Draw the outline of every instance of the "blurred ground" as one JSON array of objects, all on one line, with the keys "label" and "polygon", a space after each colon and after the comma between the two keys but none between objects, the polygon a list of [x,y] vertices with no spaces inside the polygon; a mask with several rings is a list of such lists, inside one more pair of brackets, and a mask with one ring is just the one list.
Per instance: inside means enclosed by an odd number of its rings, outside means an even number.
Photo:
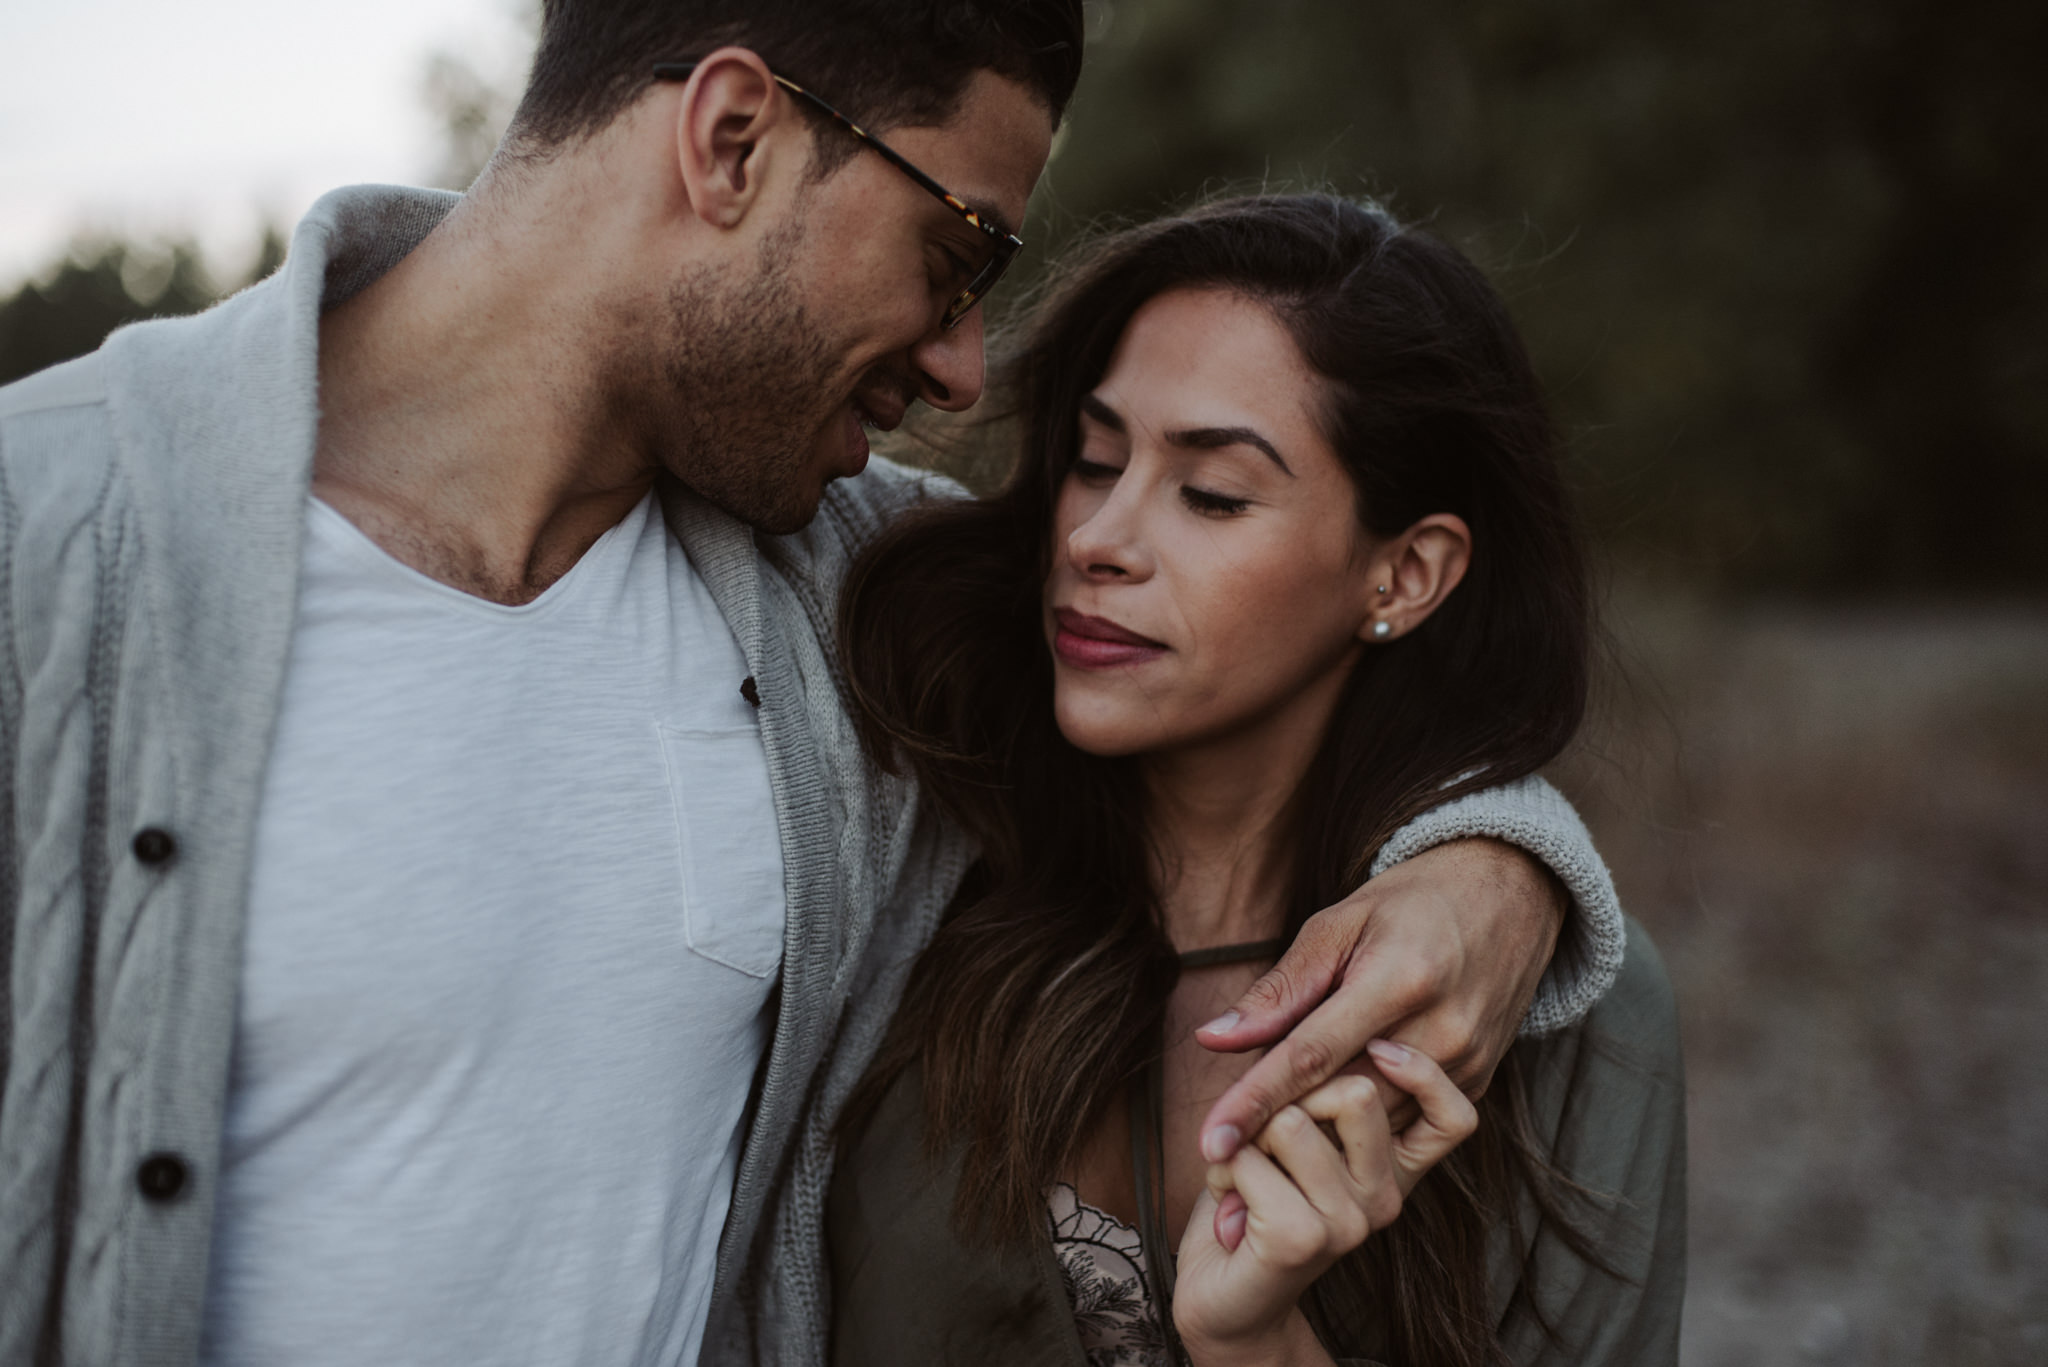
[{"label": "blurred ground", "polygon": [[1690,1078],[1691,1273],[1683,1356],[1687,1367],[1816,1364],[2048,1364],[2048,805],[2048,607],[1722,609],[1624,594],[1612,608],[1624,681],[1610,687],[1586,746],[1557,776],[1587,814],[1627,904],[1663,948],[1681,1000]]}]

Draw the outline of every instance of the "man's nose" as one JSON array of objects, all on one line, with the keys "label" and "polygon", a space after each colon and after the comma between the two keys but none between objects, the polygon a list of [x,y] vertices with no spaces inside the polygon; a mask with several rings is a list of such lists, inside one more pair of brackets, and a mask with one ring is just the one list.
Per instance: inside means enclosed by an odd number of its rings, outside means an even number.
[{"label": "man's nose", "polygon": [[970,310],[951,330],[936,325],[913,349],[910,357],[918,382],[918,396],[935,409],[956,412],[971,408],[982,395],[985,379],[984,334],[983,310],[978,306]]}]

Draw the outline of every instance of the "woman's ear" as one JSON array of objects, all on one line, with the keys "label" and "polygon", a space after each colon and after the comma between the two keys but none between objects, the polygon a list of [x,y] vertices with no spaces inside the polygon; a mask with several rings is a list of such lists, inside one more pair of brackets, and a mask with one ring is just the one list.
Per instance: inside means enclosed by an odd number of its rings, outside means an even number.
[{"label": "woman's ear", "polygon": [[1384,643],[1412,631],[1429,617],[1464,577],[1470,562],[1473,541],[1466,521],[1453,514],[1431,514],[1380,546],[1372,558],[1375,604],[1359,635],[1368,643]]},{"label": "woman's ear", "polygon": [[710,226],[728,229],[736,227],[760,198],[764,164],[769,159],[764,144],[776,131],[801,131],[801,125],[763,60],[749,49],[726,46],[703,58],[683,86],[677,108],[676,147],[682,183],[692,212]]}]

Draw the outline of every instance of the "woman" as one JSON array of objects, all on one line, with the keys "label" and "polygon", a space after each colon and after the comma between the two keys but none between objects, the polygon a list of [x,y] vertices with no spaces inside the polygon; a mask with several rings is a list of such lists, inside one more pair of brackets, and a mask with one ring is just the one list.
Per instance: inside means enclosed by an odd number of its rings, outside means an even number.
[{"label": "woman", "polygon": [[1198,1120],[1250,1061],[1201,1049],[1194,1030],[1239,995],[1307,916],[1357,884],[1391,831],[1448,796],[1525,777],[1562,751],[1584,710],[1588,624],[1586,580],[1538,386],[1500,302],[1469,262],[1370,206],[1306,195],[1233,200],[1106,238],[1070,270],[1034,316],[1012,377],[1027,461],[999,498],[936,509],[878,544],[852,579],[843,607],[846,668],[875,752],[909,766],[980,841],[983,861],[915,970],[892,1035],[849,1114],[829,1211],[837,1361],[1210,1363],[1644,1361],[1673,1353],[1682,1244],[1675,1034],[1655,955],[1633,933],[1626,979],[1581,1029],[1515,1047],[1476,1114],[1429,1059],[1382,1041],[1370,1051],[1380,1079],[1339,1078],[1283,1112],[1228,1165],[1210,1169],[1194,1148]]}]

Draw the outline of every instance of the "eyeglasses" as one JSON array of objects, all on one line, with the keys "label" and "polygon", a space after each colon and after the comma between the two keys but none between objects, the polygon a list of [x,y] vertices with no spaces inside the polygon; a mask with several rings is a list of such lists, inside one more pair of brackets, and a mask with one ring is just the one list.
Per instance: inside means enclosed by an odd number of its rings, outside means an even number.
[{"label": "eyeglasses", "polygon": [[[825,100],[778,74],[773,79],[790,93],[830,117],[948,207],[982,235],[991,250],[989,258],[947,305],[941,320],[943,328],[951,329],[993,288],[1024,245],[1019,237],[993,224],[880,139],[859,126]],[[655,63],[652,74],[659,81],[688,80],[698,63]]]}]

